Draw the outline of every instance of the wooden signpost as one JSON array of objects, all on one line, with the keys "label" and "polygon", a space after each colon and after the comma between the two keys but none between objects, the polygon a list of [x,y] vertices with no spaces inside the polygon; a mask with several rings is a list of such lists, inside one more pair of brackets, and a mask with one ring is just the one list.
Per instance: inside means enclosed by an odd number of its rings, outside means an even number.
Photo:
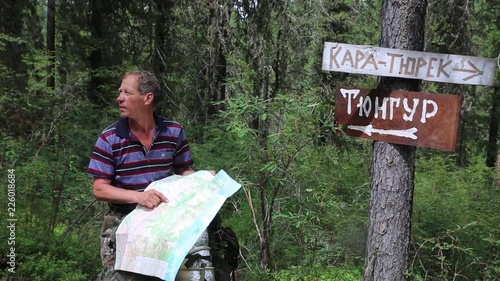
[{"label": "wooden signpost", "polygon": [[495,59],[456,55],[432,53],[384,48],[370,46],[354,45],[325,42],[323,54],[322,65],[322,70],[383,76],[417,79],[440,82],[475,85],[493,85],[495,70],[497,66]]},{"label": "wooden signpost", "polygon": [[336,87],[336,121],[340,124],[346,125],[345,131],[347,135],[400,144],[440,149],[450,151],[455,151],[456,147],[462,100],[462,96],[457,95],[431,94],[420,92],[398,91],[391,91],[346,87]]},{"label": "wooden signpost", "polygon": [[[458,95],[432,94],[420,92],[396,91],[389,91],[344,87],[337,87],[336,94],[336,121],[347,126],[345,131],[348,135],[399,144],[435,148],[455,152],[456,146],[462,101],[462,97]],[[497,66],[495,59],[455,55],[431,53],[366,46],[325,42],[324,47],[322,65],[322,70],[404,78],[473,85],[493,85],[495,70]]]}]

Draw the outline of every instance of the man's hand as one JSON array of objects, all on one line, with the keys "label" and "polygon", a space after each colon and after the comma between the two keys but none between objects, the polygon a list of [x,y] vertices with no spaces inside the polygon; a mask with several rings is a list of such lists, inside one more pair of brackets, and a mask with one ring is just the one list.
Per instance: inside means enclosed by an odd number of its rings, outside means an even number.
[{"label": "man's hand", "polygon": [[146,191],[142,192],[138,192],[137,197],[138,195],[137,202],[137,203],[151,209],[157,207],[160,203],[164,202],[168,203],[168,199],[159,191],[153,189]]},{"label": "man's hand", "polygon": [[97,200],[101,201],[124,204],[132,203],[136,203],[144,206],[148,208],[152,208],[157,207],[160,203],[164,202],[168,202],[168,199],[160,192],[154,189],[142,192],[131,190],[127,190],[115,187],[111,185],[111,179],[94,178],[93,187],[94,194]]}]

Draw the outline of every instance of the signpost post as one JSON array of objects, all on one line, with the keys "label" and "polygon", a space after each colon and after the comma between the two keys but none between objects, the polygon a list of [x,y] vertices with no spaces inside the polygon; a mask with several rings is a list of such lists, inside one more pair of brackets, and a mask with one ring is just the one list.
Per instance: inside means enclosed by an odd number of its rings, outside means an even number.
[{"label": "signpost post", "polygon": [[495,59],[456,55],[432,53],[384,48],[370,46],[354,45],[325,42],[323,54],[322,65],[322,70],[373,75],[417,79],[440,82],[476,85],[493,85],[495,70],[497,66]]}]

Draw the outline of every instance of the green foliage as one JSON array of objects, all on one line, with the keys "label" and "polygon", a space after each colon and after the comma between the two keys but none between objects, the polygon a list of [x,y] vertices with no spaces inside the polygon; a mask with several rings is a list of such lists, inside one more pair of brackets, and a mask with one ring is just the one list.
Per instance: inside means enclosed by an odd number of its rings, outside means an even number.
[{"label": "green foliage", "polygon": [[498,20],[498,9],[500,8],[500,4],[496,1],[478,0],[474,6],[474,14],[478,17],[477,21],[472,21],[472,26],[474,39],[479,43],[481,54],[486,57],[494,58],[497,56],[500,49],[500,32]]},{"label": "green foliage", "polygon": [[457,278],[479,277],[483,280],[490,280],[499,271],[498,256],[498,229],[500,208],[497,203],[500,197],[500,191],[494,188],[495,171],[485,167],[482,161],[483,157],[476,157],[470,167],[457,170],[451,158],[437,156],[431,159],[418,161],[414,214],[415,255],[412,270],[413,276],[428,276],[433,280],[439,280]]},{"label": "green foliage", "polygon": [[[6,45],[11,43],[18,44],[25,43],[25,40],[22,39],[17,37],[13,37],[8,35],[4,33],[0,33],[0,51],[5,51],[6,47]],[[4,65],[2,65],[0,66],[4,67]]]},{"label": "green foliage", "polygon": [[346,267],[330,267],[320,266],[316,265],[315,267],[309,268],[292,267],[288,270],[284,270],[273,273],[270,280],[281,281],[289,280],[292,281],[312,281],[321,280],[328,281],[326,280],[353,281],[362,280],[362,270]]},{"label": "green foliage", "polygon": [[[76,281],[83,281],[95,279],[97,269],[100,263],[98,256],[98,244],[91,241],[82,240],[78,235],[74,234],[66,236],[59,233],[55,233],[49,236],[43,236],[42,232],[32,227],[31,229],[23,228],[16,230],[16,267],[15,274],[4,272],[3,277],[14,276],[20,280],[28,280],[43,281],[48,280],[65,281],[69,280]],[[4,246],[2,242],[2,251]]]},{"label": "green foliage", "polygon": [[[316,263],[337,264],[346,262],[355,263],[363,259],[364,251],[364,243],[366,239],[366,212],[368,207],[369,195],[368,181],[369,177],[369,168],[363,158],[369,156],[359,152],[344,153],[330,147],[325,147],[312,150],[306,149],[303,154],[299,155],[300,163],[292,169],[295,178],[293,184],[289,188],[289,195],[281,198],[279,202],[290,202],[278,209],[275,218],[276,227],[280,229],[288,229],[289,231],[276,233],[276,249],[278,256],[282,256],[280,252],[296,247],[296,255],[292,256],[295,263],[312,265]],[[289,262],[280,259],[277,264],[283,266],[290,266]]]},{"label": "green foliage", "polygon": [[[271,245],[275,258],[274,262],[277,269],[284,269],[294,265],[312,266],[317,263],[331,264],[362,263],[366,233],[366,213],[369,196],[368,181],[370,168],[365,159],[369,157],[369,149],[357,150],[338,150],[329,146],[316,146],[314,142],[317,121],[316,110],[318,102],[313,95],[280,96],[271,101],[264,101],[257,98],[237,98],[227,101],[227,111],[221,112],[219,126],[207,128],[208,143],[193,146],[198,165],[212,167],[221,167],[246,185],[244,191],[234,196],[225,207],[225,222],[235,230],[244,246],[242,250],[251,268],[253,264],[258,262],[259,240],[260,218],[261,214],[258,206],[263,202],[256,187],[258,180],[255,175],[263,174],[270,184],[265,192],[269,201],[276,200],[275,211],[272,215],[273,221],[273,228],[282,230],[273,232]],[[261,120],[269,121],[271,130],[267,136],[265,146],[258,142],[260,132],[250,127],[253,116],[260,116]],[[271,189],[279,193],[276,197],[272,197]]]},{"label": "green foliage", "polygon": [[251,274],[245,274],[244,279],[250,281],[256,280],[263,281],[319,281],[317,280],[326,281],[355,281],[362,280],[363,276],[361,269],[347,266],[336,267],[330,266],[324,266],[317,264],[312,267],[293,266],[288,269],[265,274],[259,274],[255,273]]}]

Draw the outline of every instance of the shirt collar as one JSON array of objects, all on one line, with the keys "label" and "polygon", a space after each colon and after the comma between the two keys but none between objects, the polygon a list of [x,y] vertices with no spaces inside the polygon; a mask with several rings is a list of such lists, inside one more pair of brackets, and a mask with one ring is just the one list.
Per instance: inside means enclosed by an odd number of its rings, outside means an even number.
[{"label": "shirt collar", "polygon": [[[130,137],[129,119],[130,118],[126,117],[125,118],[121,118],[117,123],[116,128],[116,135],[121,138],[125,138],[129,139]],[[164,127],[164,122],[162,121],[162,117],[154,112],[153,113],[153,114],[156,126],[160,131],[163,131]]]}]

